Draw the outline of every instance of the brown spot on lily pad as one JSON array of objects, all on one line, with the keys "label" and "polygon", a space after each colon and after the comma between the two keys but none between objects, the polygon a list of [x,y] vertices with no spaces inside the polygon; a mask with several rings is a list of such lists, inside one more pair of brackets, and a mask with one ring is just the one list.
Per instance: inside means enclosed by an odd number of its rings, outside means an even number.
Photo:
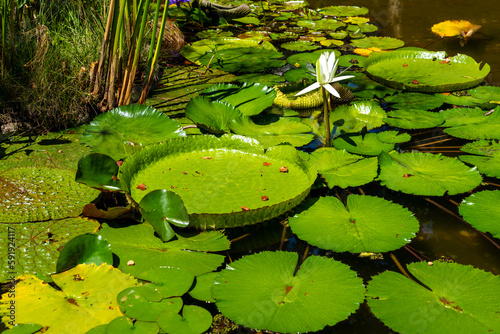
[{"label": "brown spot on lily pad", "polygon": [[280,167],[279,171],[283,173],[288,173],[288,168],[284,166],[283,166],[281,167]]},{"label": "brown spot on lily pad", "polygon": [[144,183],[137,185],[136,189],[138,189],[142,191],[145,191],[146,189],[145,183]]}]

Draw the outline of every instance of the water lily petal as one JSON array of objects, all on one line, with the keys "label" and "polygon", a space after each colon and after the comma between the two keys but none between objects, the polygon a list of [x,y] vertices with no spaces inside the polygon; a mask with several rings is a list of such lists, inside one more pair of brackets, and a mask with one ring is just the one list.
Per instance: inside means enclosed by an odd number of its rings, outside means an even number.
[{"label": "water lily petal", "polygon": [[327,89],[328,92],[334,96],[338,98],[340,98],[340,94],[329,84],[327,84],[322,86],[326,89]]},{"label": "water lily petal", "polygon": [[330,82],[330,83],[339,81],[350,78],[355,77],[352,75],[346,75],[344,76],[336,77],[331,81]]},{"label": "water lily petal", "polygon": [[307,93],[316,89],[320,87],[320,84],[317,82],[316,82],[311,85],[307,87],[301,91],[294,95],[297,96]]}]

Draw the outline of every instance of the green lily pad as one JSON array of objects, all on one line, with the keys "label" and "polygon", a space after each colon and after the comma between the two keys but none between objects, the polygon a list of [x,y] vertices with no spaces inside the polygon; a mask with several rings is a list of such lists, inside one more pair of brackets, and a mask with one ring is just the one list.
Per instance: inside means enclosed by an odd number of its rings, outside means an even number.
[{"label": "green lily pad", "polygon": [[207,29],[209,30],[204,30],[197,33],[196,32],[196,36],[200,39],[220,38],[223,37],[233,37],[233,33],[229,31],[224,31],[220,29]]},{"label": "green lily pad", "polygon": [[82,264],[65,272],[51,276],[54,282],[61,290],[57,290],[52,286],[33,276],[19,276],[15,289],[17,294],[9,296],[8,292],[3,295],[0,304],[0,314],[4,322],[7,323],[9,312],[8,306],[15,300],[16,310],[16,323],[36,323],[49,328],[45,333],[52,334],[86,332],[96,326],[108,323],[112,320],[122,315],[119,310],[116,298],[117,294],[124,289],[138,285],[137,281],[129,275],[124,274],[111,266],[104,264],[100,266]]},{"label": "green lily pad", "polygon": [[58,250],[73,238],[81,234],[96,232],[99,227],[99,222],[92,220],[78,217],[73,218],[32,223],[28,223],[12,225],[1,225],[6,232],[0,235],[0,252],[8,253],[9,243],[15,242],[15,249],[16,257],[14,263],[5,256],[0,258],[0,282],[6,282],[11,276],[11,272],[15,272],[20,275],[23,274],[37,274],[43,276],[56,272],[56,264],[59,254]]},{"label": "green lily pad", "polygon": [[340,57],[341,53],[337,50],[323,49],[325,50],[320,50],[313,52],[307,52],[295,54],[288,57],[286,61],[290,64],[296,66],[296,64],[299,64],[299,68],[306,67],[307,63],[316,64],[317,61],[321,55],[322,54],[326,51],[335,53],[335,57]]},{"label": "green lily pad", "polygon": [[436,262],[430,267],[426,261],[408,264],[408,269],[412,275],[428,288],[398,273],[387,271],[373,278],[367,288],[367,302],[373,314],[396,332],[407,333],[427,333],[431,334],[446,333],[487,333],[500,331],[500,321],[497,315],[500,305],[499,277],[487,272],[457,263]]},{"label": "green lily pad", "polygon": [[266,41],[264,42],[260,39],[241,39],[240,38],[224,38],[206,39],[187,45],[180,50],[181,54],[189,60],[199,65],[210,66],[210,68],[220,69],[231,72],[256,72],[266,70],[272,68],[278,68],[284,65],[284,61],[279,59],[283,55],[276,50],[272,44]]},{"label": "green lily pad", "polygon": [[407,133],[400,133],[399,131],[393,130],[388,130],[377,133],[377,139],[382,142],[385,143],[391,143],[395,144],[407,142],[411,140],[411,136]]},{"label": "green lily pad", "polygon": [[[182,199],[190,216],[190,225],[202,228],[224,228],[258,223],[277,216],[289,210],[302,201],[308,193],[316,177],[315,171],[309,170],[298,161],[288,160],[287,150],[296,151],[291,147],[282,147],[283,156],[270,157],[264,154],[264,148],[254,140],[239,136],[224,136],[220,138],[206,135],[190,137],[166,142],[143,149],[126,160],[122,166],[120,177],[122,183],[133,199],[138,202],[149,192],[156,189],[169,189],[177,193]],[[145,185],[146,191],[137,188],[136,185]],[[280,171],[281,166],[288,168],[286,172]]]},{"label": "green lily pad", "polygon": [[443,127],[452,126],[442,131],[454,137],[472,140],[487,139],[500,139],[500,106],[497,107],[491,112],[484,111],[479,108],[472,109],[468,108],[456,108],[445,110],[441,112],[447,121],[442,125]]},{"label": "green lily pad", "polygon": [[141,321],[154,322],[160,313],[168,309],[178,313],[184,303],[180,297],[170,298],[164,298],[160,292],[146,285],[127,288],[119,293],[117,297],[118,304],[122,313],[128,317]]},{"label": "green lily pad", "polygon": [[212,290],[218,308],[222,314],[238,324],[253,328],[284,333],[316,331],[345,319],[358,308],[364,297],[364,287],[361,280],[347,265],[329,258],[317,256],[308,256],[296,271],[298,257],[296,253],[267,251],[247,256],[231,263],[230,267],[221,271]]},{"label": "green lily pad", "polygon": [[92,153],[81,158],[78,163],[78,169],[76,174],[75,181],[86,184],[87,186],[101,190],[105,190],[116,191],[121,190],[121,186],[119,182],[116,178],[119,168],[115,160],[104,154],[96,153]]},{"label": "green lily pad", "polygon": [[209,329],[212,323],[212,316],[208,311],[201,307],[193,305],[185,305],[182,310],[182,315],[180,315],[176,312],[169,310],[164,311],[158,315],[157,322],[161,329],[168,333],[175,334],[200,334]]},{"label": "green lily pad", "polygon": [[0,222],[7,223],[18,223],[75,217],[81,214],[83,206],[96,198],[100,192],[74,181],[75,171],[50,167],[19,167],[0,172]]},{"label": "green lily pad", "polygon": [[345,31],[339,31],[337,32],[327,32],[328,35],[332,38],[340,40],[346,38],[347,36],[347,32]]},{"label": "green lily pad", "polygon": [[418,152],[404,153],[400,154],[393,152],[391,155],[383,153],[379,156],[380,173],[378,177],[382,184],[393,190],[400,191],[411,194],[430,196],[441,196],[447,193],[451,195],[462,193],[472,190],[482,182],[482,178],[477,169],[468,167],[457,159],[435,154]]},{"label": "green lily pad", "polygon": [[404,41],[395,38],[389,37],[380,37],[372,36],[364,38],[351,41],[351,45],[357,48],[369,48],[374,47],[379,48],[383,50],[394,49],[400,48],[405,45]]},{"label": "green lily pad", "polygon": [[339,66],[348,67],[353,66],[364,67],[364,63],[366,59],[366,57],[355,55],[343,55],[338,58],[339,62],[338,64]]},{"label": "green lily pad", "polygon": [[104,263],[111,265],[113,264],[113,255],[109,243],[99,235],[93,234],[83,234],[71,239],[63,248],[58,258],[56,268],[57,272],[61,272],[69,269],[81,264],[93,264],[100,265]]},{"label": "green lily pad", "polygon": [[465,220],[478,230],[484,232],[489,232],[496,238],[500,238],[500,210],[498,204],[500,201],[500,190],[495,190],[491,191],[481,191],[473,194],[463,200],[459,207],[459,212]]},{"label": "green lily pad", "polygon": [[332,145],[336,148],[340,150],[345,150],[348,152],[356,154],[370,156],[374,156],[378,155],[382,152],[388,152],[394,149],[394,143],[389,143],[381,142],[378,138],[377,133],[368,133],[363,136],[358,134],[348,135],[342,135],[333,140]]},{"label": "green lily pad", "polygon": [[320,13],[324,15],[339,16],[346,16],[344,17],[353,16],[365,15],[367,14],[369,10],[365,7],[351,6],[331,6],[327,7],[321,8]]},{"label": "green lily pad", "polygon": [[211,290],[214,284],[214,280],[217,276],[219,272],[211,272],[200,275],[196,277],[195,286],[189,291],[189,295],[194,298],[200,300],[210,302],[215,302],[215,300],[212,296]]},{"label": "green lily pad", "polygon": [[319,174],[324,178],[329,188],[337,186],[344,188],[364,185],[372,181],[377,176],[378,162],[376,158],[366,159],[362,157],[351,154],[344,150],[338,150],[331,148],[319,148],[311,154],[310,163],[314,165],[317,169]]},{"label": "green lily pad", "polygon": [[249,116],[256,115],[272,105],[276,95],[275,90],[271,87],[264,86],[259,84],[249,84],[245,83],[241,87],[233,84],[222,84],[214,85],[204,90],[200,95],[208,97],[212,100],[216,100],[223,101],[238,109],[244,116]]},{"label": "green lily pad", "polygon": [[459,159],[464,162],[474,165],[478,168],[479,172],[486,175],[486,176],[500,178],[500,144],[497,140],[491,141],[482,140],[469,143],[463,146],[460,150],[469,153],[479,155],[460,155]]},{"label": "green lily pad", "polygon": [[429,95],[431,94],[415,93],[399,93],[385,98],[385,102],[389,104],[391,108],[400,109],[416,109],[429,110],[434,109],[440,107],[443,103],[443,95],[437,94]]},{"label": "green lily pad", "polygon": [[328,40],[323,40],[319,43],[322,45],[327,47],[336,46],[340,46],[344,44],[345,43],[340,40],[332,39],[326,39]]},{"label": "green lily pad", "polygon": [[311,244],[324,249],[330,249],[336,252],[348,251],[353,253],[370,252],[385,252],[397,249],[410,242],[415,236],[419,229],[419,224],[413,213],[399,205],[378,197],[363,195],[349,195],[345,206],[337,197],[323,197],[307,210],[300,213],[289,219],[291,229],[297,236]]},{"label": "green lily pad", "polygon": [[334,31],[337,29],[346,25],[345,23],[332,19],[310,20],[304,19],[296,22],[296,24],[300,27],[304,27],[309,29],[310,30],[319,31],[323,30]]},{"label": "green lily pad", "polygon": [[160,237],[164,242],[168,241],[174,237],[175,233],[170,225],[171,224],[181,228],[189,225],[189,217],[183,202],[179,195],[171,191],[163,189],[159,189],[150,192],[145,196],[144,196],[140,202],[141,213],[144,219],[151,224]]},{"label": "green lily pad", "polygon": [[162,266],[183,269],[195,275],[199,275],[203,273],[213,271],[224,262],[224,256],[215,254],[208,254],[207,251],[220,251],[229,249],[229,242],[225,236],[217,231],[203,232],[199,236],[192,238],[183,238],[178,236],[178,240],[171,241],[164,243],[158,238],[154,236],[155,231],[151,226],[144,224],[137,225],[121,228],[111,228],[107,224],[103,224],[103,228],[97,233],[106,239],[111,245],[113,251],[120,260],[118,265],[118,269],[134,275],[138,275],[146,270]]},{"label": "green lily pad", "polygon": [[493,108],[499,104],[500,98],[500,87],[490,86],[480,86],[472,89],[469,89],[465,95],[461,93],[458,95],[451,94],[444,97],[445,102],[450,104],[464,106],[480,106],[483,108]]},{"label": "green lily pad", "polygon": [[187,117],[200,126],[201,126],[211,132],[218,134],[229,132],[229,122],[242,116],[241,112],[233,106],[226,102],[222,101],[212,100],[208,97],[202,96],[198,96],[189,102],[185,112]]},{"label": "green lily pad", "polygon": [[362,130],[365,126],[368,130],[382,126],[384,124],[383,120],[386,116],[386,112],[382,109],[378,103],[370,101],[355,101],[348,105],[341,105],[330,112],[330,122],[332,130],[336,126],[338,127],[338,131],[342,131],[348,133],[356,133]]},{"label": "green lily pad", "polygon": [[8,334],[32,334],[37,332],[44,327],[41,326],[36,324],[16,324],[15,326],[8,330],[1,331],[3,332],[1,333]]},{"label": "green lily pad", "polygon": [[308,70],[308,69],[304,67],[300,67],[300,68],[288,70],[283,75],[286,80],[290,82],[298,82],[304,80],[315,81],[316,79]]},{"label": "green lily pad", "polygon": [[86,129],[82,136],[81,141],[92,147],[93,152],[98,153],[102,153],[110,156],[115,160],[120,160],[139,150],[144,146],[167,139],[186,136],[180,125],[177,121],[171,119],[161,112],[151,107],[138,104],[132,104],[118,107],[100,115],[94,119]]},{"label": "green lily pad", "polygon": [[234,133],[254,138],[266,148],[283,143],[288,143],[295,147],[299,147],[307,144],[313,140],[314,136],[311,132],[311,128],[307,125],[302,123],[285,118],[281,118],[276,122],[266,125],[257,125],[249,118],[240,118],[230,123],[230,128]]},{"label": "green lily pad", "polygon": [[152,282],[145,285],[148,287],[156,290],[160,292],[164,298],[184,295],[192,286],[195,276],[191,273],[183,269],[167,267],[159,267],[150,269],[138,274],[136,277],[142,280]]},{"label": "green lily pad", "polygon": [[378,27],[375,25],[368,23],[361,23],[359,24],[349,24],[346,29],[347,31],[365,33],[369,33],[374,32],[378,30]]},{"label": "green lily pad", "polygon": [[314,42],[306,41],[297,41],[289,42],[281,44],[281,48],[283,48],[287,50],[296,51],[307,51],[316,50],[320,48],[320,46],[314,44]]},{"label": "green lily pad", "polygon": [[[397,89],[404,89],[409,91],[432,92],[444,92],[467,89],[477,86],[486,77],[490,70],[490,66],[486,64],[480,69],[480,64],[476,63],[474,59],[466,55],[458,54],[456,56],[448,58],[445,52],[416,51],[391,51],[393,52],[372,53],[365,62],[365,68],[368,75],[375,80],[388,86]],[[445,59],[449,59],[448,63]]]},{"label": "green lily pad", "polygon": [[440,125],[444,123],[445,119],[442,113],[431,112],[423,110],[417,109],[405,109],[403,110],[395,110],[387,112],[387,118],[383,118],[384,122],[395,127],[406,129],[417,129],[432,128]]},{"label": "green lily pad", "polygon": [[86,334],[157,334],[159,330],[158,324],[154,323],[146,322],[137,320],[135,321],[125,316],[124,316],[113,319],[109,324],[104,326],[103,332],[96,332],[90,331]]}]

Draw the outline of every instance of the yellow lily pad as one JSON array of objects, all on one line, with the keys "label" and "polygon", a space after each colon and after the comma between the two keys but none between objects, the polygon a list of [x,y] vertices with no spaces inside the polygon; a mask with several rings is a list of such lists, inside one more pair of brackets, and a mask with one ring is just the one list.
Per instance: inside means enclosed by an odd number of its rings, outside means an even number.
[{"label": "yellow lily pad", "polygon": [[431,28],[432,32],[442,37],[447,37],[460,36],[465,37],[465,36],[469,37],[482,26],[476,25],[468,21],[464,20],[448,20],[436,24]]},{"label": "yellow lily pad", "polygon": [[357,48],[353,50],[353,52],[359,55],[368,57],[372,52],[387,52],[377,47],[371,47],[369,48]]},{"label": "yellow lily pad", "polygon": [[54,282],[61,290],[57,290],[50,285],[34,276],[21,276],[16,279],[15,291],[15,295],[9,292],[2,295],[0,303],[0,315],[4,323],[9,327],[15,324],[10,319],[10,306],[15,304],[15,323],[36,323],[46,328],[45,334],[76,333],[85,333],[94,327],[108,323],[114,319],[123,315],[119,309],[116,296],[124,289],[138,285],[138,281],[129,274],[125,274],[109,265],[81,264],[68,271],[51,276]]}]

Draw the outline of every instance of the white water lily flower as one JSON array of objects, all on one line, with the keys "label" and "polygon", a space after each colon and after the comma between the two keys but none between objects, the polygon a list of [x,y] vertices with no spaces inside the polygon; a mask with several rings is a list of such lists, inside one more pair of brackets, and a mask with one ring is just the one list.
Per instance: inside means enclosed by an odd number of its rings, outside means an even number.
[{"label": "white water lily flower", "polygon": [[331,83],[354,77],[353,75],[348,75],[336,77],[335,76],[338,64],[338,59],[336,59],[334,52],[324,52],[319,58],[316,63],[316,68],[315,73],[310,73],[316,76],[317,81],[296,94],[295,97],[309,92],[321,87],[323,87],[330,93],[335,97],[340,98],[339,94],[333,87]]}]

